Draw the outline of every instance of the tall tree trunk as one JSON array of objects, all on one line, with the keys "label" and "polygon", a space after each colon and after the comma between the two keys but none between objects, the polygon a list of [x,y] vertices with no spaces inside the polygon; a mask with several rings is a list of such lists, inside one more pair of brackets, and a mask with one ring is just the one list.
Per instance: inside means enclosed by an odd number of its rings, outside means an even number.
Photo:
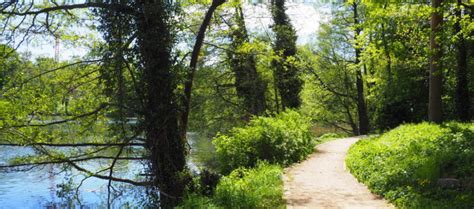
[{"label": "tall tree trunk", "polygon": [[183,101],[184,109],[181,116],[181,135],[185,139],[188,126],[189,115],[191,110],[191,94],[193,85],[194,77],[197,66],[199,56],[204,40],[206,31],[211,22],[212,16],[217,8],[221,5],[227,1],[225,0],[213,0],[207,12],[206,13],[197,35],[196,39],[191,56],[190,64],[189,69],[190,67],[190,72],[188,72],[188,75],[184,85],[184,97]]},{"label": "tall tree trunk", "polygon": [[459,37],[457,44],[458,54],[457,54],[456,85],[456,93],[455,100],[456,112],[460,121],[470,121],[470,103],[468,82],[467,58],[467,54],[466,45],[464,37],[461,33],[461,27],[460,22],[462,18],[462,10],[461,8],[462,0],[457,0],[457,4],[458,8],[456,10],[456,21],[454,27],[455,32]]},{"label": "tall tree trunk", "polygon": [[438,42],[437,42],[436,38],[440,33],[442,21],[442,12],[440,11],[441,7],[442,0],[432,0],[432,9],[434,10],[431,15],[431,34],[430,41],[431,53],[430,66],[429,89],[429,104],[428,108],[429,110],[428,117],[430,121],[437,123],[442,123],[442,73],[440,66],[440,61],[442,54],[442,52]]},{"label": "tall tree trunk", "polygon": [[381,25],[382,29],[382,33],[383,33],[381,37],[382,37],[382,43],[384,48],[385,56],[387,60],[386,71],[387,71],[388,79],[388,86],[391,86],[392,80],[392,74],[391,70],[392,60],[390,54],[390,50],[388,46],[388,44],[386,38],[386,33],[387,33],[385,28],[385,24],[382,23]]},{"label": "tall tree trunk", "polygon": [[248,36],[242,9],[240,4],[234,9],[236,10],[235,17],[235,21],[236,29],[231,29],[230,36],[232,41],[231,50],[228,51],[227,55],[230,61],[231,67],[235,75],[235,83],[237,94],[243,101],[244,108],[246,108],[247,116],[256,115],[261,115],[265,112],[266,106],[265,96],[266,86],[260,77],[257,71],[255,57],[252,53],[239,52],[239,50],[244,44],[249,42]]},{"label": "tall tree trunk", "polygon": [[[359,46],[355,43],[354,47],[355,49],[355,64],[357,68],[356,71],[356,77],[357,99],[357,104],[359,124],[359,134],[362,135],[369,133],[369,122],[367,112],[367,107],[365,101],[364,88],[362,71],[361,73],[360,59],[361,50]],[[360,29],[359,22],[358,10],[357,6],[358,6],[356,2],[353,3],[354,23],[355,30],[354,33],[354,41],[356,42],[358,37],[361,31]]]},{"label": "tall tree trunk", "polygon": [[143,79],[146,93],[145,94],[146,99],[144,121],[144,126],[146,134],[146,147],[149,152],[150,164],[150,168],[154,178],[154,185],[160,190],[160,205],[164,208],[169,208],[175,206],[183,195],[185,184],[182,174],[185,170],[186,154],[185,143],[185,138],[180,135],[178,121],[179,117],[178,110],[179,109],[175,91],[177,86],[176,73],[172,71],[171,51],[173,46],[174,41],[173,26],[169,24],[172,17],[171,4],[164,1],[147,1],[140,4],[140,8],[143,15],[137,18],[137,29],[138,33],[137,42],[142,61],[143,71]]},{"label": "tall tree trunk", "polygon": [[302,86],[302,81],[299,77],[299,73],[297,68],[294,63],[297,49],[296,48],[296,33],[288,17],[285,12],[285,0],[271,0],[271,8],[274,24],[272,28],[275,33],[276,39],[273,47],[276,54],[280,57],[271,61],[275,69],[274,72],[275,83],[278,89],[280,96],[282,109],[289,108],[298,108],[301,104],[301,100],[299,96]]}]

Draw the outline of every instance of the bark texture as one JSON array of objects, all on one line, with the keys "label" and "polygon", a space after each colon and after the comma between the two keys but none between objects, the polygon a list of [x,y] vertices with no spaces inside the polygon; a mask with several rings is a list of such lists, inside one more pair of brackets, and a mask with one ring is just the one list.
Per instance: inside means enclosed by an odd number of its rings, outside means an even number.
[{"label": "bark texture", "polygon": [[178,112],[178,104],[176,96],[174,92],[177,86],[176,80],[176,74],[172,70],[171,50],[175,41],[171,21],[174,5],[165,1],[147,1],[138,5],[141,11],[142,15],[136,18],[138,35],[137,42],[141,63],[143,70],[143,79],[145,91],[145,107],[144,124],[146,132],[146,146],[149,152],[150,165],[150,169],[153,175],[154,186],[160,190],[160,205],[164,208],[169,208],[175,206],[183,195],[185,183],[182,175],[185,170],[186,154],[185,143],[185,139],[179,132],[180,128],[178,121],[179,117]]},{"label": "bark texture", "polygon": [[[364,87],[363,80],[362,67],[358,65],[360,64],[360,60],[361,50],[359,46],[355,43],[354,47],[355,49],[355,64],[357,68],[356,71],[356,77],[357,99],[357,105],[359,125],[359,135],[366,135],[369,131],[369,121],[367,113],[367,108],[365,100]],[[355,29],[354,34],[354,41],[357,42],[357,39],[361,31],[359,25],[359,21],[358,6],[356,2],[353,3],[354,25]]]},{"label": "bark texture", "polygon": [[442,14],[440,10],[442,0],[433,0],[432,5],[433,11],[431,15],[431,29],[430,46],[432,53],[430,61],[429,91],[428,117],[431,122],[440,123],[442,122],[442,98],[441,100],[442,92],[442,72],[440,66],[440,61],[442,53],[437,38],[439,34],[441,29],[442,19]]}]

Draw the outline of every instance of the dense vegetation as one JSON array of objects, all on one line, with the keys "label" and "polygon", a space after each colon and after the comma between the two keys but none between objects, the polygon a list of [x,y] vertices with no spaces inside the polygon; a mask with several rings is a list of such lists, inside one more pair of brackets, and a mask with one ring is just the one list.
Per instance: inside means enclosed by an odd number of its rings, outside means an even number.
[{"label": "dense vegetation", "polygon": [[[404,208],[470,208],[474,203],[474,189],[473,185],[474,175],[474,124],[448,123],[441,125],[422,123],[415,125],[403,125],[380,136],[362,140],[350,148],[346,161],[347,166],[357,179],[365,184],[374,192],[393,202],[397,207]],[[442,178],[454,178],[459,180],[458,185],[442,185]]]},{"label": "dense vegetation", "polygon": [[209,197],[193,193],[189,194],[180,206],[180,208],[264,208],[284,208],[283,193],[282,168],[275,165],[269,165],[264,163],[260,163],[253,169],[240,168],[233,171],[227,176],[222,177],[222,178],[216,187],[213,195]]},{"label": "dense vegetation", "polygon": [[266,161],[273,164],[278,164],[282,166],[287,166],[293,163],[301,161],[313,152],[315,143],[314,139],[311,135],[310,131],[311,125],[310,120],[294,111],[285,111],[273,117],[258,117],[251,120],[245,127],[232,129],[228,135],[220,135],[215,138],[213,142],[216,148],[216,153],[221,166],[222,171],[226,173],[240,167],[254,167],[258,161]]},{"label": "dense vegetation", "polygon": [[[304,159],[314,151],[316,140],[311,133],[311,124],[309,119],[294,111],[288,110],[273,117],[256,117],[250,120],[246,126],[241,128],[235,128],[227,135],[220,135],[214,139],[220,172],[227,175],[221,178],[213,193],[207,193],[195,188],[191,188],[187,197],[181,207],[186,208],[193,207],[204,208],[211,207],[234,208],[272,208],[283,207],[282,195],[283,187],[281,167],[290,165]],[[208,184],[200,183],[201,187],[207,188]],[[207,197],[202,194],[211,195]]]}]

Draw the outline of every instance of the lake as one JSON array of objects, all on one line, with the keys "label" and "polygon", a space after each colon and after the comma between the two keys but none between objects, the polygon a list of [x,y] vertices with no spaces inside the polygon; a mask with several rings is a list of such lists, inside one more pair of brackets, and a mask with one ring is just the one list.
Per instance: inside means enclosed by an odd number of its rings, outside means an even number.
[{"label": "lake", "polygon": [[[66,208],[72,208],[95,209],[107,208],[108,181],[95,178],[89,178],[81,182],[85,175],[73,169],[63,171],[63,166],[55,165],[47,165],[26,171],[0,172],[0,209],[32,209],[43,208],[47,209]],[[209,138],[200,136],[192,133],[188,136],[191,149],[191,153],[188,159],[188,165],[193,172],[199,172],[199,167],[205,167],[214,163],[214,158],[213,149]],[[117,191],[113,194],[111,208],[140,208],[147,202],[145,189],[126,184],[116,183],[114,185]],[[118,176],[131,178],[143,172],[145,168],[144,162],[134,161],[132,162],[122,162],[118,164],[115,173]],[[0,164],[4,164],[9,159],[16,156],[32,153],[31,148],[21,147],[12,147],[0,146]],[[107,160],[100,160],[81,164],[83,166],[89,168],[98,168],[107,164]],[[75,188],[80,184],[77,195]]]}]

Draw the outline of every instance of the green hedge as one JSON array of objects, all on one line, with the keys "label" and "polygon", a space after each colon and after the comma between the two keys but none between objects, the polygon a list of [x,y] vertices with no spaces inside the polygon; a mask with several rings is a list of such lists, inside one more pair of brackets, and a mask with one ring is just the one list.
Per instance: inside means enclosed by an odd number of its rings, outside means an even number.
[{"label": "green hedge", "polygon": [[234,170],[231,174],[222,178],[216,188],[214,196],[209,197],[200,195],[192,194],[187,197],[178,208],[249,208],[284,208],[283,192],[282,169],[278,166],[261,163],[252,169],[248,169],[242,168]]},{"label": "green hedge", "polygon": [[254,167],[258,161],[262,160],[274,164],[286,166],[304,159],[313,152],[315,143],[310,132],[311,123],[309,119],[294,111],[289,110],[281,113],[273,117],[258,117],[251,120],[248,125],[242,128],[236,128],[232,129],[229,135],[218,135],[213,142],[215,146],[217,155],[223,172],[228,173],[233,170],[240,167]]},{"label": "green hedge", "polygon": [[468,188],[448,189],[439,188],[436,183],[439,177],[448,177],[460,179],[474,179],[474,124],[449,123],[442,125],[437,125],[426,123],[414,125],[403,125],[378,137],[362,140],[351,147],[346,159],[347,166],[356,178],[367,185],[372,191],[383,196],[394,203],[397,207],[404,208],[474,208],[474,191]]}]

